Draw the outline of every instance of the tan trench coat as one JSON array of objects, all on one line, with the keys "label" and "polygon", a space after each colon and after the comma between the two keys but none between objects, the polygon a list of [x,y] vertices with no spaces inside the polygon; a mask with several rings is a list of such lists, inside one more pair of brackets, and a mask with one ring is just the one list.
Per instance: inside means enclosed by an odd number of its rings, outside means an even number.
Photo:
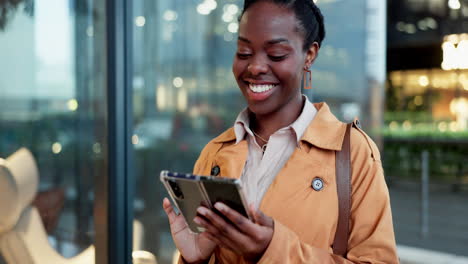
[{"label": "tan trench coat", "polygon": [[[298,263],[398,263],[388,190],[384,178],[379,152],[375,144],[365,133],[355,126],[351,131],[352,194],[350,228],[347,259],[333,254],[331,247],[335,234],[338,216],[338,202],[335,178],[335,151],[341,149],[346,126],[333,115],[326,103],[314,104],[318,112],[301,139],[298,147],[278,174],[266,193],[260,205],[260,210],[274,219],[274,235],[265,253],[258,263],[275,263],[279,264]],[[194,174],[209,175],[213,166],[220,166],[220,176],[236,178],[240,178],[248,153],[247,140],[235,144],[235,131],[231,128],[207,144],[196,163],[194,169]],[[243,258],[224,248],[217,248],[209,263],[245,263]],[[312,180],[317,177],[323,178],[324,188],[317,192],[311,186]]]}]

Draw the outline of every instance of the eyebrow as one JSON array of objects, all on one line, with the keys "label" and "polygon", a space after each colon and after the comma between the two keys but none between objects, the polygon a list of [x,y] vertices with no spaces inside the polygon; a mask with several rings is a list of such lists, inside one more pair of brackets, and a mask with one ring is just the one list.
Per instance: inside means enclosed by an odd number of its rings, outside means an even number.
[{"label": "eyebrow", "polygon": [[239,36],[238,35],[238,40],[241,41],[245,42],[250,44],[251,42],[251,41],[243,37]]},{"label": "eyebrow", "polygon": [[289,43],[289,40],[288,40],[284,38],[278,38],[276,39],[275,39],[267,41],[267,44],[270,45],[276,44],[284,42]]},{"label": "eyebrow", "polygon": [[[276,38],[278,39],[273,39],[266,42],[267,45],[272,45],[284,42],[289,43],[289,40],[285,38]],[[238,35],[238,40],[244,42],[249,43],[250,45],[251,41],[243,37],[239,36]]]}]

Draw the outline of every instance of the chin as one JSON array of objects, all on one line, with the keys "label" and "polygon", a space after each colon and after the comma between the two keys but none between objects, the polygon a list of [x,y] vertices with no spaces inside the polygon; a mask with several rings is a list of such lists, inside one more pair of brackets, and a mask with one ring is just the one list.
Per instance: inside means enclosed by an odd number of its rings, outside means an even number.
[{"label": "chin", "polygon": [[260,102],[250,103],[248,101],[248,107],[250,111],[256,115],[266,115],[275,112],[275,108],[271,106],[268,102],[264,102],[258,103]]}]

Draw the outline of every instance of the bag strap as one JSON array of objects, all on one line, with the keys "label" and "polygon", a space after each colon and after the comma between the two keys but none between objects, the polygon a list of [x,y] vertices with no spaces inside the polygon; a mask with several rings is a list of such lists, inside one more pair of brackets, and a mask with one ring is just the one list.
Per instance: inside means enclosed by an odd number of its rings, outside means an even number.
[{"label": "bag strap", "polygon": [[350,131],[352,123],[347,125],[345,135],[341,151],[335,151],[336,159],[335,163],[336,169],[336,178],[337,188],[339,207],[339,211],[337,227],[333,244],[333,253],[344,257],[346,255],[348,247],[349,226],[351,199],[351,172],[350,149]]}]

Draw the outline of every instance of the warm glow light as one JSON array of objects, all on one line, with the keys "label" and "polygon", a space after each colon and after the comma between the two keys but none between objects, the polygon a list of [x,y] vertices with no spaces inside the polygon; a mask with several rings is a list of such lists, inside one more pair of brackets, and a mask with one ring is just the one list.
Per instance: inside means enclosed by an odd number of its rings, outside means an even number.
[{"label": "warm glow light", "polygon": [[461,5],[459,0],[449,0],[448,3],[449,8],[454,9],[456,10],[461,8]]},{"label": "warm glow light", "polygon": [[202,15],[207,15],[211,13],[217,6],[217,2],[214,0],[205,0],[197,6],[197,12]]},{"label": "warm glow light", "polygon": [[459,59],[458,66],[459,69],[468,69],[468,39],[464,39],[459,42],[457,47]]},{"label": "warm glow light", "polygon": [[136,26],[141,27],[143,27],[145,25],[146,21],[146,20],[144,16],[138,16],[135,18],[135,22]]},{"label": "warm glow light", "polygon": [[425,31],[423,30],[427,30],[428,26],[427,28],[427,24],[426,20],[421,20],[419,21],[418,22],[418,27],[419,29]]},{"label": "warm glow light", "polygon": [[441,65],[442,69],[446,70],[459,69],[468,69],[468,34],[461,34],[459,35],[453,34],[445,37],[442,45],[443,55],[443,60]]},{"label": "warm glow light", "polygon": [[437,29],[438,25],[436,20],[435,19],[431,17],[427,17],[426,19],[427,27],[431,29]]},{"label": "warm glow light", "polygon": [[395,121],[391,121],[393,122],[390,122],[389,126],[390,130],[397,130],[398,128],[398,123]]},{"label": "warm glow light", "polygon": [[234,16],[231,14],[227,12],[225,12],[222,16],[222,20],[227,23],[232,21],[233,19],[234,21]]},{"label": "warm glow light", "polygon": [[183,83],[183,79],[180,77],[175,77],[173,80],[173,85],[178,88],[182,87]]},{"label": "warm glow light", "polygon": [[166,10],[163,15],[163,19],[167,21],[173,21],[177,20],[178,16],[177,12],[176,12],[172,10]]},{"label": "warm glow light", "polygon": [[461,97],[457,97],[459,98],[454,98],[450,103],[450,112],[456,116],[457,128],[463,131],[464,130],[468,129],[468,99]]},{"label": "warm glow light", "polygon": [[88,37],[93,37],[94,33],[94,31],[93,26],[88,26],[86,30],[86,33]]},{"label": "warm glow light", "polygon": [[233,22],[229,24],[228,27],[228,31],[232,33],[236,33],[238,29],[238,23],[234,22]]},{"label": "warm glow light", "polygon": [[457,57],[456,59],[457,52],[456,48],[454,44],[449,42],[444,42],[442,46],[443,54],[443,60],[441,66],[443,70],[450,70],[455,68],[457,63]]},{"label": "warm glow light", "polygon": [[458,113],[468,112],[468,100],[464,98],[454,98],[450,103],[450,109],[451,113],[456,115]]},{"label": "warm glow light", "polygon": [[411,34],[417,33],[416,32],[417,30],[415,25],[413,24],[407,24],[405,27],[405,29],[406,33]]},{"label": "warm glow light", "polygon": [[176,264],[179,263],[180,254],[178,250],[175,250],[173,254],[172,264]]},{"label": "warm glow light", "polygon": [[52,151],[54,154],[58,154],[60,153],[62,149],[62,145],[58,142],[56,142],[52,144]]},{"label": "warm glow light", "polygon": [[409,120],[405,120],[407,121],[404,121],[402,125],[404,130],[410,130],[412,127],[412,125],[410,121]]},{"label": "warm glow light", "polygon": [[415,96],[414,100],[414,104],[417,106],[421,106],[423,104],[423,100],[422,96]]},{"label": "warm glow light", "polygon": [[207,15],[211,12],[210,11],[206,6],[207,5],[202,4],[199,4],[197,7],[197,12],[202,15]]},{"label": "warm glow light", "polygon": [[101,153],[101,144],[97,142],[95,144],[94,142],[92,149],[93,147],[93,152],[97,154]]},{"label": "warm glow light", "polygon": [[429,80],[427,76],[425,75],[423,75],[419,77],[418,82],[421,86],[425,87],[428,86],[429,82]]},{"label": "warm glow light", "polygon": [[237,5],[233,4],[229,4],[227,7],[227,12],[234,15],[235,14],[239,11],[239,7]]},{"label": "warm glow light", "polygon": [[133,145],[137,145],[139,143],[139,139],[138,135],[134,134],[131,138],[132,142]]},{"label": "warm glow light", "polygon": [[465,74],[460,74],[459,78],[458,79],[460,84],[463,86],[464,90],[468,91],[468,79]]},{"label": "warm glow light", "polygon": [[141,263],[156,264],[157,262],[155,256],[151,253],[147,251],[141,250],[136,250],[132,252],[132,258],[134,263]]},{"label": "warm glow light", "polygon": [[400,21],[396,23],[396,27],[398,31],[402,32],[406,30],[405,29],[406,24],[404,22]]},{"label": "warm glow light", "polygon": [[188,100],[187,91],[186,93],[185,89],[181,89],[178,94],[177,101],[177,109],[182,112],[186,111],[187,107]]},{"label": "warm glow light", "polygon": [[208,9],[210,9],[210,11],[214,11],[212,10],[216,9],[217,5],[217,2],[213,0],[205,0],[205,4],[206,4]]},{"label": "warm glow light", "polygon": [[68,99],[67,106],[70,111],[76,111],[78,108],[78,103],[76,99],[70,99],[69,101]]},{"label": "warm glow light", "polygon": [[447,124],[444,122],[440,122],[438,126],[438,128],[441,132],[445,132],[447,129]]},{"label": "warm glow light", "polygon": [[164,85],[160,85],[157,87],[156,96],[156,101],[157,109],[161,111],[161,110],[165,110],[167,105],[166,100],[166,89]]},{"label": "warm glow light", "polygon": [[451,123],[450,121],[449,127],[450,131],[454,132],[458,131],[458,123],[454,121],[452,121]]}]

